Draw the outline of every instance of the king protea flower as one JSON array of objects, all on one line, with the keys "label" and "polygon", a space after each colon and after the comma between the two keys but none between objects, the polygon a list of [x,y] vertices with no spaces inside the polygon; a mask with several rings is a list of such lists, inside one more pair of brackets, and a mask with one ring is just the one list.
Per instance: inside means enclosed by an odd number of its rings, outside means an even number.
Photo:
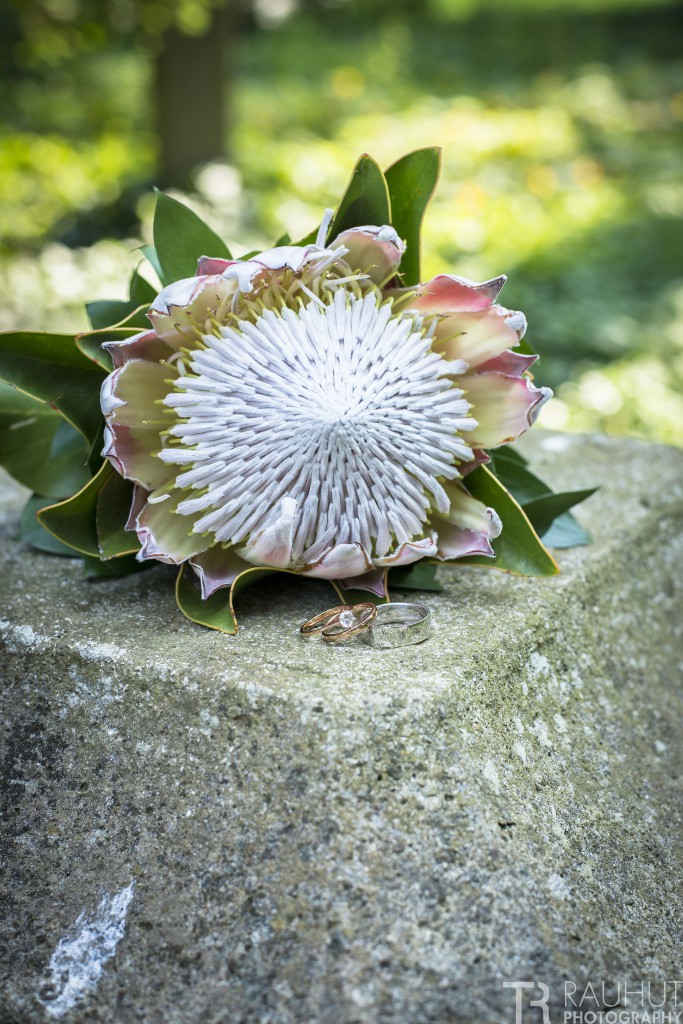
[{"label": "king protea flower", "polygon": [[397,273],[405,246],[391,226],[352,227],[326,246],[327,216],[315,244],[277,247],[245,260],[199,259],[197,275],[163,289],[148,312],[153,327],[126,341],[107,343],[115,367],[101,389],[106,424],[104,454],[119,473],[136,484],[128,526],[142,543],[137,557],[193,566],[205,598],[251,566],[268,566],[381,591],[386,570],[427,557],[440,560],[494,554],[491,542],[502,529],[498,514],[467,493],[467,472],[488,459],[483,451],[513,441],[529,427],[550,392],[535,387],[527,373],[536,357],[514,352],[527,326],[523,315],[496,304],[504,276],[479,284],[447,274],[410,289],[401,287]]}]

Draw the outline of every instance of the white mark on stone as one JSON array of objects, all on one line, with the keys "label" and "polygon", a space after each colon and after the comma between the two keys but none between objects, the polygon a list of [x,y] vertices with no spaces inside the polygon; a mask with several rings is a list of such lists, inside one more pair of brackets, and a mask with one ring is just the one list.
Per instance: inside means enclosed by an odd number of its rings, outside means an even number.
[{"label": "white mark on stone", "polygon": [[548,889],[553,897],[563,900],[568,899],[571,893],[568,885],[564,878],[556,873],[552,873],[548,876],[547,885]]},{"label": "white mark on stone", "polygon": [[[106,962],[112,958],[124,933],[126,916],[133,894],[135,882],[131,881],[127,886],[114,895],[108,895],[103,898],[94,914],[81,913],[70,932],[61,939],[50,960],[42,995],[40,999],[50,1016],[57,1018],[64,1016],[97,985]],[[48,986],[51,991],[49,999],[45,990]]]},{"label": "white mark on stone", "polygon": [[550,675],[551,667],[547,657],[539,652],[533,651],[530,657],[530,665],[533,672],[540,675]]},{"label": "white mark on stone", "polygon": [[493,762],[489,760],[486,763],[483,770],[483,775],[491,785],[497,795],[500,793],[500,779],[496,768]]},{"label": "white mark on stone", "polygon": [[655,750],[657,754],[663,754],[667,749],[667,745],[660,740],[656,740],[654,744]]},{"label": "white mark on stone", "polygon": [[562,715],[557,713],[552,717],[559,732],[563,733],[567,733],[567,725],[566,721]]},{"label": "white mark on stone", "polygon": [[85,658],[90,661],[110,661],[117,660],[126,654],[124,650],[111,643],[99,643],[92,641],[78,642],[73,645],[79,653]]},{"label": "white mark on stone", "polygon": [[520,736],[523,735],[525,730],[521,718],[515,716],[512,720],[517,732]]},{"label": "white mark on stone", "polygon": [[519,742],[515,742],[513,745],[513,749],[514,751],[522,762],[522,763],[526,764],[527,760],[527,756],[525,747],[523,743]]},{"label": "white mark on stone", "polygon": [[538,718],[534,721],[533,730],[541,746],[550,747],[553,745],[549,735],[547,724],[542,719]]}]

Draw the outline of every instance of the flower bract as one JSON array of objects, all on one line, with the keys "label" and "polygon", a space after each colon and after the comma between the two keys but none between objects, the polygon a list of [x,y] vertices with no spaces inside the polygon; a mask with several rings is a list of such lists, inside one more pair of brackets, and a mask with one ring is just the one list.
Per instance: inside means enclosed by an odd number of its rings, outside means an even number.
[{"label": "flower bract", "polygon": [[515,351],[526,329],[525,317],[496,303],[505,277],[478,283],[447,274],[412,288],[402,286],[399,269],[405,246],[390,225],[352,227],[325,243],[326,220],[316,244],[277,247],[243,261],[202,257],[196,276],[163,288],[150,309],[151,328],[127,340],[106,343],[115,367],[103,384],[101,402],[106,421],[104,456],[136,487],[128,525],[140,538],[139,558],[193,566],[204,598],[230,583],[248,566],[270,566],[381,591],[385,571],[426,557],[446,561],[470,555],[494,555],[491,543],[502,529],[496,510],[473,498],[467,490],[467,474],[489,458],[484,451],[513,441],[530,426],[550,392],[533,384],[529,371],[536,357]]}]

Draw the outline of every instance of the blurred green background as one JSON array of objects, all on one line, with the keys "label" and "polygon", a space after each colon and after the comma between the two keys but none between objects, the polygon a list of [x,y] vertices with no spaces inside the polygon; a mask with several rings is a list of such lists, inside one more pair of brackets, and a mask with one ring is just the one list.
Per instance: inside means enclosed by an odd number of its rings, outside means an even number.
[{"label": "blurred green background", "polygon": [[0,75],[0,328],[85,329],[84,300],[124,297],[137,246],[148,237],[154,183],[185,197],[239,253],[272,243],[285,229],[298,238],[319,222],[322,207],[335,203],[358,155],[365,150],[386,164],[416,146],[439,144],[445,149],[442,180],[424,229],[424,273],[453,272],[480,279],[508,273],[503,302],[528,313],[529,339],[544,357],[537,377],[556,388],[557,399],[542,412],[545,426],[574,430],[597,429],[680,443],[683,420],[683,182],[681,175],[683,108],[683,10],[679,4],[641,0],[345,0],[330,2],[274,0],[222,4],[215,0],[5,0],[0,19],[5,56]]}]

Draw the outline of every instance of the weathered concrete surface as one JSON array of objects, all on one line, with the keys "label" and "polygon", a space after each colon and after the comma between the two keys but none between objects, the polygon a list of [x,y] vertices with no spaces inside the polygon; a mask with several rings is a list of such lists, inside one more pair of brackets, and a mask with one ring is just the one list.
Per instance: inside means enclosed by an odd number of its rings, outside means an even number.
[{"label": "weathered concrete surface", "polygon": [[[503,981],[536,980],[549,985],[555,1020],[563,1020],[563,980],[617,983],[679,978],[681,831],[680,753],[682,452],[630,442],[542,437],[535,442],[535,466],[557,486],[604,486],[578,513],[595,534],[595,546],[559,554],[562,576],[539,584],[480,570],[443,570],[446,593],[427,596],[438,630],[425,645],[391,652],[359,645],[335,650],[297,636],[299,622],[331,603],[326,585],[287,580],[241,600],[243,630],[235,640],[191,626],[175,611],[170,572],[164,567],[121,581],[82,583],[78,563],[30,553],[14,541],[18,494],[8,489],[1,559],[4,715],[6,730],[3,964],[1,1021],[22,1024],[55,1020],[109,1024],[485,1024],[513,1021],[514,994]],[[79,1002],[79,983],[92,991]]]}]

